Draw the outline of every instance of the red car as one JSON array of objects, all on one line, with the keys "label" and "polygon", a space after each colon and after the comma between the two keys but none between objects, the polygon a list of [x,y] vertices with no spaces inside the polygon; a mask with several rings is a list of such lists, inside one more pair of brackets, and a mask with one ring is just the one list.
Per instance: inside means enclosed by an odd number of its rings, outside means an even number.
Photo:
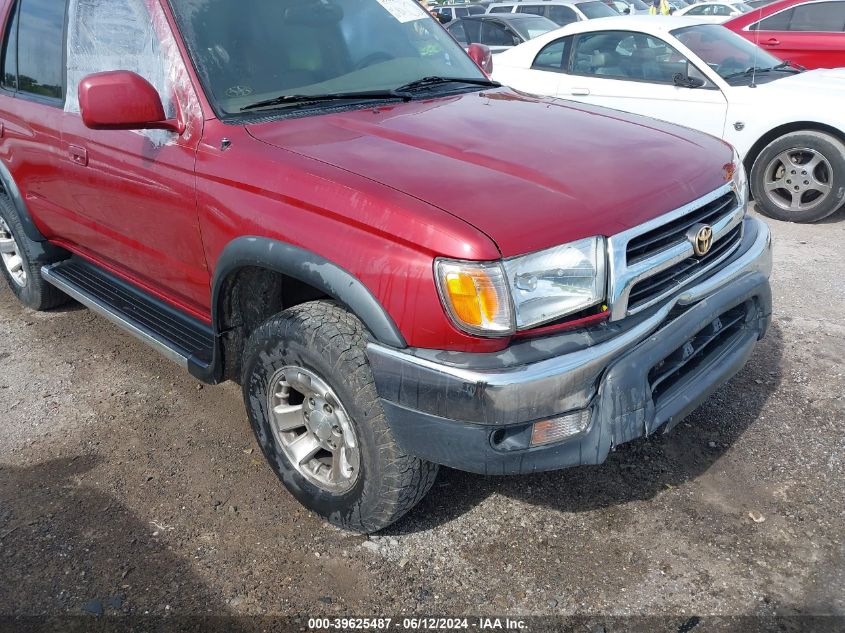
[{"label": "red car", "polygon": [[781,59],[809,69],[845,67],[845,0],[782,0],[764,6],[725,22],[724,26],[760,46]]},{"label": "red car", "polygon": [[[515,474],[600,463],[622,442],[671,428],[743,366],[771,320],[771,241],[766,224],[746,215],[747,183],[741,161],[729,145],[704,133],[612,110],[523,95],[493,83],[416,0],[252,0],[248,3],[178,0],[0,0],[3,69],[0,101],[0,272],[21,302],[32,309],[55,309],[72,297],[144,341],[206,383],[237,380],[259,446],[276,474],[301,503],[341,527],[375,531],[398,519],[428,492],[440,464],[480,473]],[[197,434],[202,420],[171,420]]]}]

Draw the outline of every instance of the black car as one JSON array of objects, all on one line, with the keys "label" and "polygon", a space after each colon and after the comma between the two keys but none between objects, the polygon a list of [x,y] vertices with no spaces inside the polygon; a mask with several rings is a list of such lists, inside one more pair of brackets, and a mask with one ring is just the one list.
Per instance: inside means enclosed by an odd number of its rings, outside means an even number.
[{"label": "black car", "polygon": [[559,27],[556,23],[545,17],[533,15],[515,13],[513,14],[488,14],[467,16],[449,23],[446,28],[451,35],[461,44],[466,47],[474,43],[483,44],[489,47],[493,53],[501,52]]}]

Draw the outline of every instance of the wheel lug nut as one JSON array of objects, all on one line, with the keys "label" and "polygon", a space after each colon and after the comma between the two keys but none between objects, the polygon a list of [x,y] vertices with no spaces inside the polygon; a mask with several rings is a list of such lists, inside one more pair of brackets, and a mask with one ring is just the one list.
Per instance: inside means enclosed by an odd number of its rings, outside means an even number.
[{"label": "wheel lug nut", "polygon": [[791,184],[791,179],[788,179],[786,180],[787,184]]},{"label": "wheel lug nut", "polygon": [[316,406],[316,400],[315,402],[314,398],[309,398],[308,402],[309,406],[313,408]]},{"label": "wheel lug nut", "polygon": [[332,406],[328,404],[325,404],[323,408],[325,413],[328,414],[332,414],[333,410]]},{"label": "wheel lug nut", "polygon": [[809,181],[807,180],[805,180],[804,183],[804,185],[809,185]]}]

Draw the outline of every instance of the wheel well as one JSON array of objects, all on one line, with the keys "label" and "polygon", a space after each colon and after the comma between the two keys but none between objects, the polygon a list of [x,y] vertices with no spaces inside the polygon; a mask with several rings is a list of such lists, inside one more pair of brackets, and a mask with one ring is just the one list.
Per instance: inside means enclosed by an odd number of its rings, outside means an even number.
[{"label": "wheel well", "polygon": [[268,318],[290,307],[314,300],[329,297],[324,292],[287,275],[263,267],[242,267],[230,273],[223,282],[219,299],[217,330],[221,333],[223,376],[224,380],[240,381],[242,351],[246,341],[254,330]]},{"label": "wheel well", "polygon": [[814,131],[827,133],[845,143],[845,133],[838,129],[821,123],[804,121],[802,122],[794,122],[780,126],[769,131],[756,142],[747,153],[744,162],[745,167],[749,174],[757,158],[764,148],[773,141],[785,134],[801,131]]}]

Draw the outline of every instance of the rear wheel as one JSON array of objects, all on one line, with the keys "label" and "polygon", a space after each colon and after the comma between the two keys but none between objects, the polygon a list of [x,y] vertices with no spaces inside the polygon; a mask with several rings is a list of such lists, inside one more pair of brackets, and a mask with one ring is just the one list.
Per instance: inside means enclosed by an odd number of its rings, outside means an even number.
[{"label": "rear wheel", "polygon": [[330,301],[315,301],[293,307],[269,319],[255,330],[247,342],[244,353],[242,385],[245,402],[256,437],[270,465],[291,493],[305,506],[339,527],[364,532],[374,532],[394,522],[420,501],[434,482],[438,467],[403,452],[396,443],[378,399],[366,354],[366,333],[359,319]]},{"label": "rear wheel", "polygon": [[795,222],[816,222],[835,212],[845,201],[845,146],[837,139],[827,134],[811,131],[803,131],[784,135],[766,146],[755,161],[751,173],[751,189],[759,210],[766,215],[779,220]]},{"label": "rear wheel", "polygon": [[16,210],[9,199],[0,193],[0,270],[12,291],[23,304],[34,310],[44,310],[56,307],[69,301],[69,297],[48,283],[42,278],[40,270],[42,266],[59,261],[67,256],[65,252],[50,245],[32,241],[25,234]]}]

